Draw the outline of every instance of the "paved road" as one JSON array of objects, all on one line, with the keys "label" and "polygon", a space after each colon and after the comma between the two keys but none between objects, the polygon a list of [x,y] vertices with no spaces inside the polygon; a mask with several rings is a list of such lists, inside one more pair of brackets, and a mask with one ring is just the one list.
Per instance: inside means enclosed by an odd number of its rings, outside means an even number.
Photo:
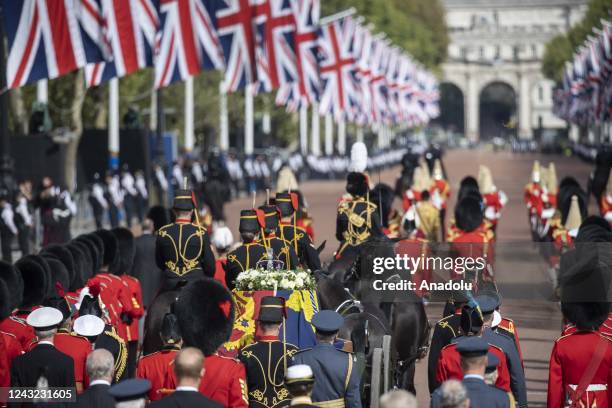
[{"label": "paved road", "polygon": [[[453,193],[456,194],[460,180],[467,175],[477,175],[479,163],[491,167],[495,184],[509,196],[509,202],[498,227],[498,233],[496,274],[504,300],[501,312],[514,320],[519,330],[524,356],[530,407],[545,406],[547,383],[548,359],[554,340],[559,336],[561,317],[557,304],[550,300],[551,288],[545,266],[530,239],[526,215],[522,200],[523,189],[529,178],[533,160],[538,159],[544,164],[555,160],[559,181],[569,174],[585,186],[591,167],[574,158],[528,154],[516,155],[506,152],[495,153],[483,150],[459,150],[448,152],[444,159]],[[327,238],[324,260],[329,260],[337,244],[334,237],[335,229],[335,204],[344,190],[344,181],[317,181],[304,183],[301,188],[307,199],[310,211],[313,216],[317,245]],[[428,406],[426,360],[418,363],[416,380],[419,406]],[[394,168],[371,176],[376,183],[380,177],[381,181],[393,185],[400,168]],[[227,205],[226,214],[238,214],[240,209],[251,207],[251,199],[239,199]],[[434,323],[441,315],[441,305],[433,302],[426,307],[430,322]],[[231,218],[230,224],[237,240],[237,218]],[[257,200],[261,202],[266,198],[262,194]],[[451,199],[451,209],[454,204]]]}]

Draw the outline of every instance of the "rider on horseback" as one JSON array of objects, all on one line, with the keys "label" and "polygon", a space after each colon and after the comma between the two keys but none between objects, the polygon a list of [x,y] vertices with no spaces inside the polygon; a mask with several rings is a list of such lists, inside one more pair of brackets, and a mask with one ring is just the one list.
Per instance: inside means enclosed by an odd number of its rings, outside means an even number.
[{"label": "rider on horseback", "polygon": [[213,277],[215,270],[215,259],[210,244],[209,237],[205,229],[198,224],[191,221],[195,208],[191,190],[177,190],[174,200],[173,209],[176,216],[176,221],[159,229],[156,241],[156,261],[158,266],[162,271],[163,278],[162,290],[172,289],[178,282],[183,280],[192,281],[206,276]]}]

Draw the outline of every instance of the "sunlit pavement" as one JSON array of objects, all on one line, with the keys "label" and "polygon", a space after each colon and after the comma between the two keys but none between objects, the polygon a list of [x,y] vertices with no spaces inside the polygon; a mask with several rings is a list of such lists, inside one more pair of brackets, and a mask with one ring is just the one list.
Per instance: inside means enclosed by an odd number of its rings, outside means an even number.
[{"label": "sunlit pavement", "polygon": [[[515,321],[519,331],[524,358],[528,390],[528,398],[532,407],[545,406],[549,357],[554,341],[559,335],[561,327],[561,315],[557,303],[551,301],[549,296],[551,288],[540,258],[530,241],[530,236],[523,199],[523,189],[530,177],[532,165],[535,159],[546,165],[552,160],[556,164],[558,180],[571,174],[585,187],[592,167],[578,159],[551,155],[499,153],[483,150],[450,150],[443,159],[452,186],[451,209],[454,205],[454,201],[460,181],[466,175],[477,175],[479,164],[490,166],[496,186],[508,195],[509,200],[498,227],[497,279],[504,297],[502,313]],[[303,183],[301,190],[305,193],[314,222],[316,245],[327,239],[327,243],[323,256],[324,261],[328,261],[337,245],[335,238],[335,206],[344,190],[344,181],[315,181]],[[428,406],[427,369],[426,359],[418,363],[416,380],[419,406]],[[225,214],[232,215],[228,221],[236,239],[240,239],[237,230],[239,209],[251,207],[252,199],[242,198],[227,205]],[[393,186],[400,171],[399,167],[369,175],[375,184],[380,180]],[[432,324],[441,317],[442,305],[432,301],[427,307],[428,318]],[[257,199],[258,206],[265,198],[265,194],[260,194]],[[597,210],[591,203],[591,214]],[[452,215],[452,209],[447,217],[447,221]]]}]

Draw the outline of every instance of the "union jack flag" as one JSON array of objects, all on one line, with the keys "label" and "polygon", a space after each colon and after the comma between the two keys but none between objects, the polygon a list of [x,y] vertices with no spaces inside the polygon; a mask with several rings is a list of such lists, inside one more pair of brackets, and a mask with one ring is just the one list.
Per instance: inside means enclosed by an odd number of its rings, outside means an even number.
[{"label": "union jack flag", "polygon": [[356,79],[356,64],[353,46],[355,27],[354,21],[350,17],[334,21],[319,28],[319,65],[321,80],[322,92],[319,105],[321,115],[332,113],[336,121],[352,120],[356,115],[357,108],[360,104],[358,86]]},{"label": "union jack flag", "polygon": [[291,2],[296,24],[294,36],[294,46],[296,62],[297,80],[289,84],[282,85],[277,94],[276,104],[287,106],[288,111],[296,111],[302,106],[308,106],[317,100],[320,92],[320,83],[317,56],[317,32],[320,13],[320,0],[304,0]]},{"label": "union jack flag", "polygon": [[[92,0],[59,0],[55,1],[35,0],[2,0],[0,3],[4,25],[8,41],[7,78],[7,88],[15,88],[42,79],[53,79],[85,66],[89,62],[97,62],[102,60],[103,56],[102,44],[95,42],[102,39],[102,20],[99,14],[99,4]],[[83,21],[92,21],[92,26],[82,26]]]},{"label": "union jack flag", "polygon": [[362,109],[355,121],[361,125],[373,123],[372,113],[373,107],[372,103],[371,84],[372,77],[371,64],[371,59],[373,39],[370,30],[357,24],[355,36],[355,51],[357,67],[356,69],[362,103]]},{"label": "union jack flag", "polygon": [[236,91],[250,84],[255,83],[257,79],[255,58],[256,38],[254,23],[255,12],[254,7],[258,3],[254,0],[223,0],[223,6],[216,12],[218,34],[225,57],[226,67],[223,87],[225,92]]},{"label": "union jack flag", "polygon": [[86,83],[88,87],[99,85],[103,82],[115,77],[123,77],[145,67],[152,65],[153,61],[152,55],[159,23],[157,8],[158,4],[151,0],[126,0],[119,2],[111,0],[102,0],[102,8],[106,29],[106,39],[110,45],[112,56],[112,61],[93,64],[88,64],[85,70],[86,78]]},{"label": "union jack flag", "polygon": [[183,80],[189,76],[195,75],[202,69],[222,69],[224,65],[222,48],[215,29],[217,8],[220,4],[214,0],[161,0],[160,12],[161,18],[161,29],[158,35],[155,59],[155,85],[157,89],[177,80]]},{"label": "union jack flag", "polygon": [[371,72],[370,91],[372,99],[372,110],[371,114],[373,123],[377,124],[381,124],[386,121],[388,115],[387,106],[388,106],[387,97],[386,77],[390,50],[385,40],[381,39],[375,39],[373,47],[371,62]]}]

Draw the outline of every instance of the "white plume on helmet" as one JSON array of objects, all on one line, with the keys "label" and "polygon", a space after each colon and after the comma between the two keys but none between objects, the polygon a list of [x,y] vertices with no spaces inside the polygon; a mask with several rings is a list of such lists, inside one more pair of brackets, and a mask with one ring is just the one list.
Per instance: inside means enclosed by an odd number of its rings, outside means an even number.
[{"label": "white plume on helmet", "polygon": [[368,161],[368,151],[366,145],[362,142],[355,142],[351,148],[351,162],[349,168],[350,171],[354,172],[358,172],[362,173],[366,170]]},{"label": "white plume on helmet", "polygon": [[222,226],[215,229],[212,236],[212,243],[215,248],[219,249],[223,249],[231,247],[233,245],[234,241],[233,235],[230,229],[226,226]]}]

